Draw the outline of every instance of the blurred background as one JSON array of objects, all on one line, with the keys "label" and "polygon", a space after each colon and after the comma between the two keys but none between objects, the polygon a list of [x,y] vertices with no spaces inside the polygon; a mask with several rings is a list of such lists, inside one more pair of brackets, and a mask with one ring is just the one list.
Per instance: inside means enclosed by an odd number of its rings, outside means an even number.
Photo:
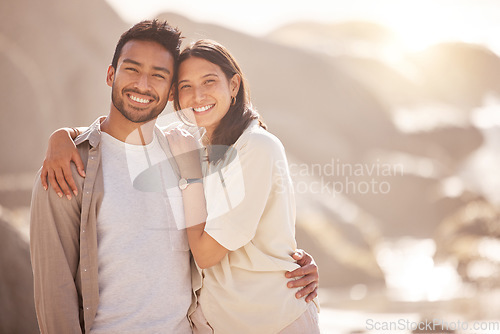
[{"label": "blurred background", "polygon": [[[278,1],[156,1],[92,0],[75,2],[59,0],[3,0],[0,4],[0,100],[0,333],[37,333],[28,242],[31,187],[44,156],[48,135],[60,126],[85,126],[109,110],[110,90],[105,84],[105,72],[120,34],[140,19],[159,17],[182,29],[186,42],[200,38],[212,38],[222,43],[236,56],[250,84],[252,100],[273,133],[281,139],[287,151],[297,198],[297,245],[313,255],[321,269],[320,324],[324,333],[375,333],[374,326],[401,319],[415,323],[435,318],[452,323],[468,321],[469,329],[459,328],[456,333],[500,333],[500,76],[500,3],[495,0],[425,0]],[[167,109],[159,122],[167,123],[172,109]],[[482,330],[471,330],[474,321],[482,321]],[[393,332],[410,333],[407,327]]]}]

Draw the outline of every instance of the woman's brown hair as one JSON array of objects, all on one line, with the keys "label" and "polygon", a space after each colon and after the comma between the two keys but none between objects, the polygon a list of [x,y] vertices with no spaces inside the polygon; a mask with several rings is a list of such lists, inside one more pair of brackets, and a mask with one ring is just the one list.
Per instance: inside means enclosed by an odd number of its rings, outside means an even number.
[{"label": "woman's brown hair", "polygon": [[[203,39],[195,42],[186,47],[181,53],[178,60],[179,67],[182,62],[191,57],[196,57],[204,59],[220,67],[228,81],[237,73],[241,78],[241,83],[237,94],[235,104],[231,103],[228,111],[213,132],[209,145],[209,161],[215,163],[222,159],[228,148],[235,143],[252,120],[257,119],[261,127],[267,129],[266,125],[262,121],[260,115],[252,107],[246,81],[239,66],[234,58],[224,46],[212,40]],[[174,107],[177,111],[181,109],[179,102],[178,87],[174,84]],[[177,76],[174,82],[177,82]]]}]

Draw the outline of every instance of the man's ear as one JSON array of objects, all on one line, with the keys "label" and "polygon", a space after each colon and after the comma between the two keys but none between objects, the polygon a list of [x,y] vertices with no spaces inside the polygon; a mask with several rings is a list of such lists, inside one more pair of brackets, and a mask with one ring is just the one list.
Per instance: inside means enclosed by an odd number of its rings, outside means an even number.
[{"label": "man's ear", "polygon": [[173,83],[170,89],[169,94],[168,101],[171,102],[174,100],[174,93],[175,87],[174,89]]},{"label": "man's ear", "polygon": [[107,72],[106,78],[106,82],[108,86],[112,87],[114,79],[115,69],[112,65],[109,65]]},{"label": "man's ear", "polygon": [[230,81],[230,85],[231,93],[233,96],[236,96],[239,90],[241,82],[241,76],[238,74],[234,74]]}]

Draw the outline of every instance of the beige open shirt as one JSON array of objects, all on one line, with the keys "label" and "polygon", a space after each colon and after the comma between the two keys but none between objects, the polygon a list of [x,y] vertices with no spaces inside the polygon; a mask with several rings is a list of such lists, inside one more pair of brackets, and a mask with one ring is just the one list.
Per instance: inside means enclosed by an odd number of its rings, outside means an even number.
[{"label": "beige open shirt", "polygon": [[[85,166],[86,178],[81,178],[72,164],[72,171],[79,193],[70,200],[59,198],[55,191],[43,189],[38,172],[32,195],[30,237],[31,257],[34,279],[35,304],[39,326],[42,333],[89,333],[95,318],[99,301],[97,236],[96,227],[97,217],[103,194],[103,179],[101,163],[100,133],[100,119],[98,119],[75,141]],[[202,284],[196,269],[193,269],[193,289],[198,289]],[[159,141],[168,156],[171,156],[167,141]],[[195,297],[193,292],[193,302],[188,313],[194,312]],[[157,127],[159,138],[163,138]],[[177,184],[178,180],[172,180],[173,184]]]}]

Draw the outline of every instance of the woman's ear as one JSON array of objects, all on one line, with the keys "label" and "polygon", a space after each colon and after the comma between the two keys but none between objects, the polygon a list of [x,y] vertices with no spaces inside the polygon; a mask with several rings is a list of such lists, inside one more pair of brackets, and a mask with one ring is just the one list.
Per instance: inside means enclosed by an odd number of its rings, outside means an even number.
[{"label": "woman's ear", "polygon": [[112,87],[114,79],[115,70],[113,66],[111,65],[109,65],[107,72],[106,78],[106,82],[108,86]]},{"label": "woman's ear", "polygon": [[236,96],[239,90],[241,83],[241,76],[238,74],[234,74],[230,81],[230,86],[231,94],[232,96]]}]

